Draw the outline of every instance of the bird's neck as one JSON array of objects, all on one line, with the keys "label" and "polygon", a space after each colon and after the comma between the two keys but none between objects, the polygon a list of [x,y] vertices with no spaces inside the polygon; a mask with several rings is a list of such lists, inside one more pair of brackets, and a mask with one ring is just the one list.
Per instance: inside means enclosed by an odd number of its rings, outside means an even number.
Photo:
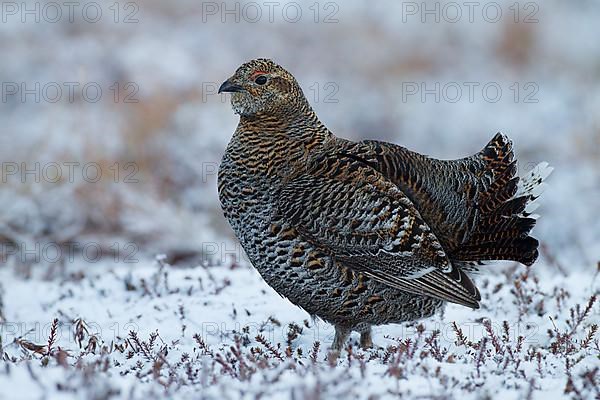
[{"label": "bird's neck", "polygon": [[250,116],[241,116],[236,134],[242,135],[247,138],[249,137],[260,142],[279,142],[290,150],[306,151],[322,145],[333,135],[319,119],[306,100],[289,106]]},{"label": "bird's neck", "polygon": [[259,114],[252,116],[241,116],[239,124],[227,150],[232,160],[236,160],[237,165],[250,170],[257,176],[263,176],[269,179],[280,179],[296,166],[307,165],[310,156],[324,147],[327,142],[333,138],[332,134],[319,120],[311,108],[309,106],[277,110],[278,112]]}]

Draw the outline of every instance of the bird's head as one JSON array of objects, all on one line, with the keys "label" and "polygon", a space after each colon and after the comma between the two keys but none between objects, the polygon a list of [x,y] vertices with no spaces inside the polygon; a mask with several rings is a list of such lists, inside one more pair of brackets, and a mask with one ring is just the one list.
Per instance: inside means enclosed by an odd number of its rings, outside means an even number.
[{"label": "bird's head", "polygon": [[269,59],[254,59],[240,66],[233,75],[221,85],[218,92],[231,92],[231,102],[234,112],[240,115],[249,117],[260,113],[264,114],[275,113],[279,110],[284,110],[305,98],[295,78],[286,70]]}]

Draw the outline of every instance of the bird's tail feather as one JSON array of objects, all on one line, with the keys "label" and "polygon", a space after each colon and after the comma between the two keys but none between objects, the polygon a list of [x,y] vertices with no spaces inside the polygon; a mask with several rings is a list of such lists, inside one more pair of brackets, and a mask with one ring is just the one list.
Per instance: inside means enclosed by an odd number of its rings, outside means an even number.
[{"label": "bird's tail feather", "polygon": [[537,216],[532,214],[536,206],[534,202],[544,189],[544,180],[553,170],[544,162],[539,164],[523,177],[519,178],[517,174],[517,166],[512,147],[512,143],[508,137],[499,132],[477,156],[484,162],[485,167],[484,176],[486,184],[478,200],[479,213],[477,217],[475,230],[454,254],[454,258],[461,261],[506,260],[514,260],[530,266],[538,257],[538,241],[529,235],[536,222]]}]

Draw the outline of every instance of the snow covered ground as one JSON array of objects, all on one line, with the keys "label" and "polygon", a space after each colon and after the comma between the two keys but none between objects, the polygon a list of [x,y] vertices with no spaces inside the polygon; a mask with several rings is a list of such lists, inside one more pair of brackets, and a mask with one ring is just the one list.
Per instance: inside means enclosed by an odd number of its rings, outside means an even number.
[{"label": "snow covered ground", "polygon": [[[385,398],[400,395],[410,398],[600,398],[600,299],[600,212],[600,5],[597,1],[485,2],[475,4],[472,20],[466,2],[377,2],[277,2],[271,21],[268,2],[200,2],[194,1],[76,2],[72,21],[67,7],[56,21],[54,1],[2,2],[0,32],[1,61],[0,146],[0,399],[216,398]],[[474,311],[450,304],[441,315],[413,324],[376,327],[374,339],[377,348],[367,352],[358,349],[356,335],[338,359],[329,354],[333,328],[310,317],[271,290],[249,265],[221,214],[216,193],[216,170],[224,148],[237,122],[226,100],[215,90],[241,63],[255,57],[270,57],[294,73],[321,119],[340,137],[390,140],[437,158],[456,158],[477,152],[500,129],[514,139],[521,175],[543,160],[555,167],[537,212],[542,216],[533,232],[542,244],[540,260],[529,269],[510,263],[489,265],[476,279],[483,297],[481,310]],[[97,7],[103,11],[98,21],[92,22]],[[94,99],[94,89],[100,87],[103,96]],[[72,99],[67,88],[76,87]]]},{"label": "snow covered ground", "polygon": [[49,281],[37,276],[27,280],[13,280],[11,270],[0,271],[2,283],[2,349],[5,358],[0,371],[1,394],[5,399],[38,398],[194,398],[384,398],[401,393],[410,397],[462,398],[561,398],[566,395],[587,400],[598,396],[598,360],[600,349],[596,330],[600,319],[598,302],[592,293],[598,293],[598,274],[589,277],[585,269],[565,274],[557,264],[541,263],[534,270],[547,270],[543,279],[519,266],[507,265],[479,278],[483,307],[477,312],[450,304],[441,315],[415,324],[382,326],[375,330],[376,349],[365,351],[358,349],[358,337],[353,337],[346,352],[337,358],[327,350],[334,335],[330,325],[315,320],[272,291],[246,263],[187,269],[172,267],[160,259],[134,265],[104,264],[70,270],[63,279]]}]

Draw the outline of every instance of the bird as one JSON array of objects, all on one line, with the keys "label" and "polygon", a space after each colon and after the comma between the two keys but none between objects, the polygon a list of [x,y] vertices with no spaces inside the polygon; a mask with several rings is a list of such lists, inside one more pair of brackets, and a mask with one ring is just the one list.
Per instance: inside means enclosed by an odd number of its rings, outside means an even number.
[{"label": "bird", "polygon": [[218,93],[230,93],[232,110],[239,115],[239,123],[225,150],[218,171],[218,193],[223,212],[250,261],[269,286],[312,316],[332,324],[335,330],[331,351],[342,351],[352,331],[360,334],[359,345],[365,349],[373,347],[372,326],[412,321],[429,317],[449,302],[476,309],[480,307],[481,295],[471,276],[493,260],[512,260],[530,267],[538,257],[538,240],[529,235],[539,215],[532,214],[545,179],[553,169],[543,162],[519,178],[512,141],[503,133],[497,133],[481,151],[471,156],[454,160],[440,160],[414,152],[396,144],[373,140],[353,141],[336,136],[320,121],[293,75],[270,59],[258,58],[242,64],[219,88]]}]

